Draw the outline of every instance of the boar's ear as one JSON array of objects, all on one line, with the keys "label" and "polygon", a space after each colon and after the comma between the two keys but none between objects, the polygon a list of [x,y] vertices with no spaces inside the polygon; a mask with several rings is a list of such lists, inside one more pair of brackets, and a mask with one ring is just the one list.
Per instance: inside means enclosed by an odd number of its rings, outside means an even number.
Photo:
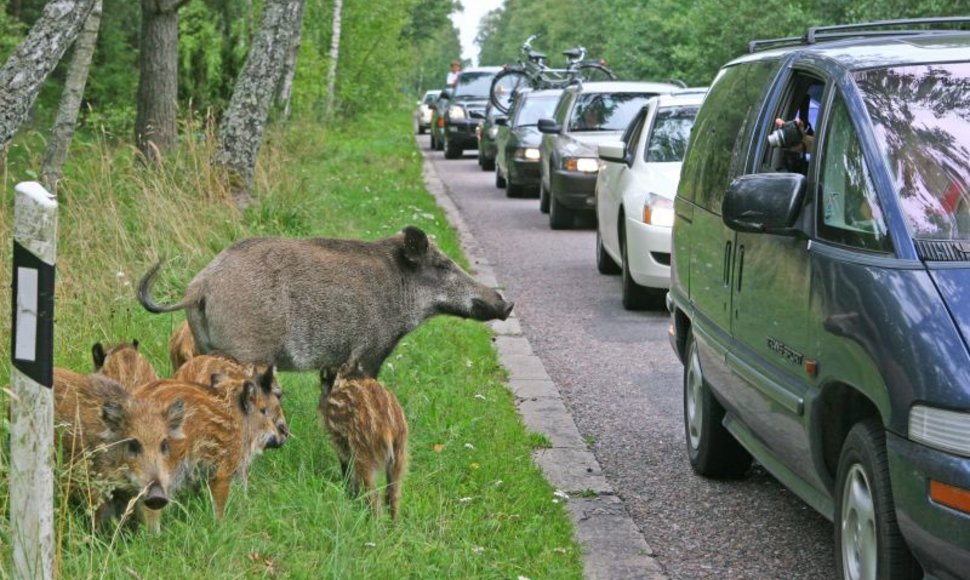
[{"label": "boar's ear", "polygon": [[427,235],[419,228],[412,226],[408,226],[403,229],[404,237],[403,256],[410,262],[415,263],[419,262],[427,253],[429,245]]},{"label": "boar's ear", "polygon": [[218,388],[218,384],[226,380],[226,376],[221,373],[212,373],[210,377],[210,387],[214,389]]},{"label": "boar's ear", "polygon": [[257,388],[256,384],[249,380],[245,380],[243,386],[243,388],[240,394],[240,398],[239,402],[241,407],[245,414],[249,414],[254,410],[257,393]]},{"label": "boar's ear", "polygon": [[92,355],[95,368],[96,371],[101,369],[103,366],[105,361],[106,355],[103,345],[99,342],[96,342],[92,347]]},{"label": "boar's ear", "polygon": [[125,412],[123,407],[118,401],[108,401],[103,404],[101,412],[101,417],[104,423],[109,430],[115,433],[119,433],[124,429],[125,419]]},{"label": "boar's ear", "polygon": [[165,416],[166,424],[171,436],[177,438],[182,438],[182,433],[181,429],[185,418],[185,405],[182,399],[180,398],[173,401],[167,408],[165,412]]},{"label": "boar's ear", "polygon": [[271,393],[272,391],[274,379],[274,366],[270,365],[258,378],[260,386],[265,393]]}]

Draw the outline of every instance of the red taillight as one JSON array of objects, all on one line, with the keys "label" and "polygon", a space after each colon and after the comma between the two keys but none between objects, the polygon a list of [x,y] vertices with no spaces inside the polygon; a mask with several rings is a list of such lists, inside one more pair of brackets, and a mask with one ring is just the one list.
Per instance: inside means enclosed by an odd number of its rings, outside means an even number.
[{"label": "red taillight", "polygon": [[443,117],[439,117],[437,121],[437,124],[439,128],[443,128],[445,125],[444,119]]}]

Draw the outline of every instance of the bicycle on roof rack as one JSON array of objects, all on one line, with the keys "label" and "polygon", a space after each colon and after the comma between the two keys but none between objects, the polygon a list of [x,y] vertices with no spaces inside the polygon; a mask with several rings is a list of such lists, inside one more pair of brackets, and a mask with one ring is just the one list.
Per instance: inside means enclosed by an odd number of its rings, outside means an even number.
[{"label": "bicycle on roof rack", "polygon": [[579,46],[565,50],[563,54],[567,59],[567,67],[560,69],[552,68],[546,65],[546,55],[532,49],[531,43],[539,37],[533,34],[522,44],[521,51],[526,58],[515,65],[507,65],[493,79],[490,91],[490,100],[493,106],[503,113],[507,113],[511,104],[511,98],[517,91],[525,88],[538,90],[545,89],[562,88],[578,82],[607,81],[616,79],[614,73],[600,60],[586,60],[586,48]]}]

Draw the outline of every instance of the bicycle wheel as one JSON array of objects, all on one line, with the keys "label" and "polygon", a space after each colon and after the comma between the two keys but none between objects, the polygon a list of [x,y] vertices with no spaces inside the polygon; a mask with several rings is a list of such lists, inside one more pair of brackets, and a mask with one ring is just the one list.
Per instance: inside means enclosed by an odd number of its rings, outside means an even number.
[{"label": "bicycle wheel", "polygon": [[608,68],[601,64],[593,62],[585,62],[577,65],[575,71],[574,78],[583,82],[591,82],[615,80],[615,74]]},{"label": "bicycle wheel", "polygon": [[524,88],[532,88],[532,83],[528,74],[523,70],[519,68],[508,68],[496,74],[492,82],[490,92],[490,100],[493,106],[503,113],[507,113],[511,104],[511,100],[514,93],[518,90]]}]

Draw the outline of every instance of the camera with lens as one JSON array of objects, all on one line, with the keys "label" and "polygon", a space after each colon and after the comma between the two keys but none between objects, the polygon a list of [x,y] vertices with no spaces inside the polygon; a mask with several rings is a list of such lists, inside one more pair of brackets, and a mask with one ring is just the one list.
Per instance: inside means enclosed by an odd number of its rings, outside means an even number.
[{"label": "camera with lens", "polygon": [[770,133],[767,138],[769,145],[776,147],[789,148],[801,144],[802,140],[802,132],[796,121],[792,120],[786,122],[780,127]]}]

